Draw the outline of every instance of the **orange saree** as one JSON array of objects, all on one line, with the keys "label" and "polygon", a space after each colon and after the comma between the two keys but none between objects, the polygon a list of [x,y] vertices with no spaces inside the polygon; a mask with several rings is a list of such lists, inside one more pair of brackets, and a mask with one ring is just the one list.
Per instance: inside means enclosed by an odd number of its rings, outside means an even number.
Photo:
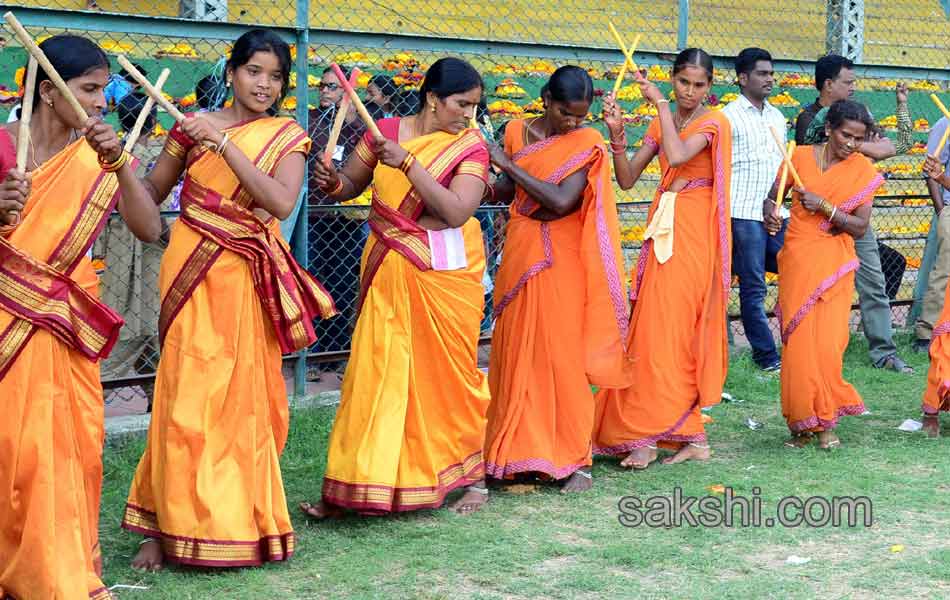
[{"label": "orange saree", "polygon": [[[352,340],[351,356],[344,376],[341,399],[330,438],[322,495],[322,502],[372,515],[439,507],[448,492],[484,478],[482,451],[489,394],[484,374],[477,367],[477,347],[484,300],[482,282],[485,260],[480,224],[472,217],[457,231],[455,250],[465,257],[465,266],[452,270],[437,269],[442,254],[431,233],[416,224],[424,209],[423,201],[401,171],[377,163],[365,139],[357,146],[357,155],[374,170],[372,207],[369,221],[372,232],[365,246],[361,266],[361,309]],[[474,129],[455,135],[437,132],[402,143],[439,182],[447,186],[455,176],[487,177],[488,150]],[[398,139],[398,118],[379,121],[380,130],[391,139]]]},{"label": "orange saree", "polygon": [[627,342],[633,384],[625,389],[597,391],[593,441],[595,453],[618,455],[659,443],[673,447],[706,441],[699,408],[719,403],[728,365],[725,313],[730,286],[731,243],[729,217],[731,136],[729,123],[721,113],[710,111],[679,133],[682,139],[698,134],[706,137],[709,145],[686,164],[671,168],[662,151],[659,119],[652,120],[643,142],[657,148],[663,177],[648,214],[651,222],[660,207],[664,193],[677,179],[686,180],[686,185],[675,197],[675,212],[670,214],[673,236],[670,256],[661,264],[654,239],[645,240],[638,261],[631,294],[633,310]]},{"label": "orange saree", "polygon": [[[181,197],[182,215],[172,227],[170,244],[163,258],[159,279],[161,302],[159,332],[162,342],[148,442],[132,483],[122,527],[160,540],[167,560],[185,564],[216,567],[247,566],[288,559],[295,549],[278,460],[287,437],[289,415],[280,354],[309,346],[314,340],[312,318],[334,314],[333,302],[314,279],[294,261],[273,217],[263,223],[251,210],[253,201],[222,158],[202,148],[189,149],[190,140],[175,128],[170,135],[166,151],[189,158]],[[231,140],[264,172],[272,175],[283,158],[295,152],[308,153],[310,142],[303,130],[288,118],[263,118],[227,129]]]},{"label": "orange saree", "polygon": [[937,323],[933,329],[930,348],[930,366],[928,372],[927,387],[923,396],[922,410],[925,415],[936,415],[942,411],[950,411],[950,337],[946,334],[950,333],[950,302],[947,301],[950,296],[950,285],[945,292],[945,299],[942,312]]},{"label": "orange saree", "polygon": [[624,346],[629,319],[619,238],[619,223],[613,193],[610,164],[600,133],[586,127],[524,147],[524,121],[511,121],[506,128],[505,150],[517,164],[539,179],[557,184],[580,169],[589,169],[582,204],[576,212],[554,221],[542,222],[529,217],[539,205],[519,187],[511,207],[502,261],[495,283],[495,319],[489,373],[492,402],[489,407],[485,449],[487,475],[501,479],[522,472],[538,472],[558,480],[591,463],[591,435],[595,408],[590,383],[604,387],[620,387],[625,383]]},{"label": "orange saree", "polygon": [[111,598],[100,579],[101,555],[98,543],[99,507],[102,475],[103,399],[97,360],[105,356],[116,340],[123,320],[98,300],[98,280],[87,253],[119,198],[117,177],[101,172],[96,154],[83,139],[72,143],[33,172],[32,190],[16,228],[0,228],[0,392],[4,413],[0,423],[0,598],[11,596],[19,600]]},{"label": "orange saree", "polygon": [[[835,427],[840,416],[860,414],[866,410],[859,394],[842,376],[843,355],[849,340],[849,318],[854,292],[854,274],[859,266],[853,238],[846,233],[832,233],[830,224],[821,213],[813,214],[803,208],[796,192],[792,203],[791,216],[782,250],[778,253],[778,264],[781,275],[777,310],[783,344],[783,363],[781,373],[781,408],[792,433],[829,430]],[[796,148],[793,162],[807,190],[824,198],[837,207],[839,212],[850,212],[863,204],[872,202],[875,192],[883,183],[883,179],[868,159],[857,153],[821,172],[818,167],[812,145]]]}]

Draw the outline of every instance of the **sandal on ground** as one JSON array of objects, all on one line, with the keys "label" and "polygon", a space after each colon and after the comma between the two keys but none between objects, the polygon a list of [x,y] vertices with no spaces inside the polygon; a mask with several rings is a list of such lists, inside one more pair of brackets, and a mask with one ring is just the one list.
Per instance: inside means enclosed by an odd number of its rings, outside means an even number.
[{"label": "sandal on ground", "polygon": [[874,365],[878,368],[889,370],[904,374],[914,374],[914,369],[908,365],[898,356],[895,354],[884,358],[879,365]]}]

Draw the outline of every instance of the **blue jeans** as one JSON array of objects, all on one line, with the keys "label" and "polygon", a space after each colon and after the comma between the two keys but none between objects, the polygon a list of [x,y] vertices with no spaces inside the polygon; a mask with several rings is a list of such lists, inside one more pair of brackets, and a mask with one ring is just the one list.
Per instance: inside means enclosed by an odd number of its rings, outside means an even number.
[{"label": "blue jeans", "polygon": [[766,314],[764,305],[767,289],[765,278],[765,271],[777,272],[776,255],[783,245],[787,219],[783,223],[782,229],[774,236],[770,236],[760,221],[734,218],[732,222],[733,248],[733,272],[739,279],[740,314],[746,336],[752,348],[752,358],[759,367],[765,368],[779,361],[779,357]]}]

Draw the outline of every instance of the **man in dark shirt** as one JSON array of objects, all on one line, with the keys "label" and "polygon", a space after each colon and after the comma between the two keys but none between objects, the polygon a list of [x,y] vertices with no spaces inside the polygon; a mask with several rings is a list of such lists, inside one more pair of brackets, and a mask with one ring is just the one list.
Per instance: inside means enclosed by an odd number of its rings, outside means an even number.
[{"label": "man in dark shirt", "polygon": [[[877,239],[873,227],[869,226],[864,236],[855,240],[855,246],[860,265],[855,278],[855,283],[859,299],[863,329],[869,344],[870,360],[875,367],[885,368],[904,373],[913,373],[912,369],[898,356],[896,346],[893,340],[892,317]],[[796,120],[796,143],[800,145],[825,142],[823,131],[811,126],[817,115],[825,115],[822,111],[838,100],[848,99],[854,94],[856,80],[853,62],[839,55],[829,55],[818,59],[815,68],[815,84],[820,94],[814,103],[806,107]],[[862,144],[859,151],[872,160],[883,160],[896,154],[895,145],[887,136],[872,134],[872,138]],[[906,113],[906,89],[898,85],[898,108],[900,113],[901,99]]]}]

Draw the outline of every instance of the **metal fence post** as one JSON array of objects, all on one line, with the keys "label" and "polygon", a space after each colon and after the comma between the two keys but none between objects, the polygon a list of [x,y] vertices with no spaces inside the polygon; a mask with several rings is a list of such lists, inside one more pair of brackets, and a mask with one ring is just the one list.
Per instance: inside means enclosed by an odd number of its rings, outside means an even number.
[{"label": "metal fence post", "polygon": [[677,50],[682,50],[688,47],[689,10],[689,0],[679,0],[678,17],[677,46]]},{"label": "metal fence post", "polygon": [[[296,93],[296,119],[303,128],[309,131],[308,117],[309,89],[308,81],[309,71],[309,0],[296,0],[296,46],[297,50],[296,63],[297,82]],[[293,254],[298,263],[307,268],[309,264],[308,253],[309,238],[308,215],[308,179],[305,175],[301,192],[300,208],[297,212],[293,238]],[[294,367],[294,399],[303,398],[306,392],[307,354],[310,348],[304,348],[298,354]]]},{"label": "metal fence post", "polygon": [[864,41],[864,0],[828,0],[827,11],[826,47],[828,53],[838,54],[858,63],[862,62]]}]

